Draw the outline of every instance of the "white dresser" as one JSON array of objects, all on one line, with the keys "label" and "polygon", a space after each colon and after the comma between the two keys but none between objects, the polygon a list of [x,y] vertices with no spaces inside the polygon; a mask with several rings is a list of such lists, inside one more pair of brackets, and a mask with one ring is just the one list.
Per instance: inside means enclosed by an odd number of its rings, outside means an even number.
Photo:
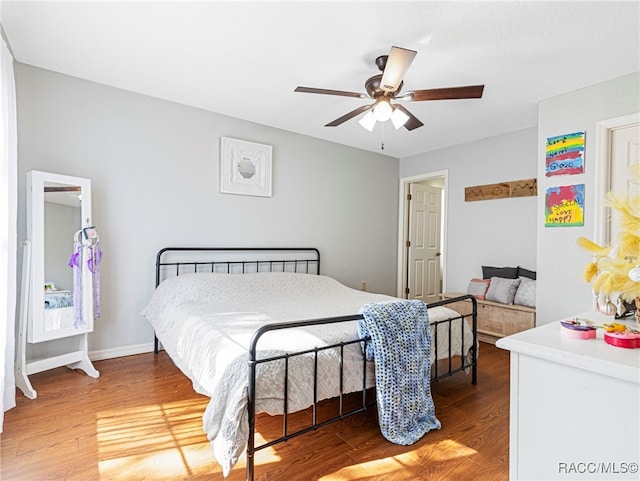
[{"label": "white dresser", "polygon": [[[603,341],[603,331],[598,329],[596,339],[587,340],[569,339],[561,336],[560,320],[500,339],[495,343],[499,347],[511,351],[510,406],[510,480],[577,480],[640,479],[638,468],[640,461],[640,349],[627,349],[610,346]],[[614,318],[588,311],[576,317],[590,320],[599,325],[612,322]],[[629,325],[638,329],[638,324],[632,320]]]}]

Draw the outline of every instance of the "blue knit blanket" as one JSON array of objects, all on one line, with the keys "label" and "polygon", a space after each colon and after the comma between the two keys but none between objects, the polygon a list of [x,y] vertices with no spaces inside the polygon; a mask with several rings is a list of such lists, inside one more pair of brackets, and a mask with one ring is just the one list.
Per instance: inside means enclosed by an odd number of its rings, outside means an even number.
[{"label": "blue knit blanket", "polygon": [[358,328],[360,336],[371,336],[371,342],[366,344],[366,359],[374,361],[376,382],[378,415],[381,432],[386,439],[396,444],[405,445],[413,444],[429,431],[440,428],[440,423],[436,416],[430,388],[431,337],[427,307],[421,300],[401,300],[384,303],[362,305],[360,312],[365,319],[359,321]]}]

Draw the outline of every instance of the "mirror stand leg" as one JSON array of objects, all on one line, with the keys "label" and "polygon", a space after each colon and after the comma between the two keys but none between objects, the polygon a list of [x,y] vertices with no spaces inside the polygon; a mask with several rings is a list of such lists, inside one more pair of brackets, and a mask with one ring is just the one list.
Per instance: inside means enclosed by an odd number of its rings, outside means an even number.
[{"label": "mirror stand leg", "polygon": [[75,363],[67,365],[68,368],[73,369],[78,369],[83,371],[89,376],[93,378],[98,378],[100,375],[99,371],[97,371],[91,362],[88,357],[87,357]]},{"label": "mirror stand leg", "polygon": [[27,398],[34,399],[38,396],[28,377],[27,368],[26,352],[27,334],[27,324],[29,312],[30,294],[31,256],[31,245],[30,241],[26,240],[22,243],[23,249],[23,259],[22,282],[21,298],[20,305],[18,338],[16,346],[16,355],[14,369],[15,381],[16,387],[20,389]]},{"label": "mirror stand leg", "polygon": [[89,376],[93,378],[98,378],[100,374],[99,371],[96,370],[88,356],[88,347],[87,334],[83,334],[80,338],[79,344],[80,342],[79,350],[81,354],[81,357],[79,361],[65,365],[71,369],[79,369],[85,372]]},{"label": "mirror stand leg", "polygon": [[15,372],[15,379],[16,387],[20,389],[27,398],[32,400],[37,397],[37,393],[34,389],[29,379],[25,369],[21,366],[17,366]]}]

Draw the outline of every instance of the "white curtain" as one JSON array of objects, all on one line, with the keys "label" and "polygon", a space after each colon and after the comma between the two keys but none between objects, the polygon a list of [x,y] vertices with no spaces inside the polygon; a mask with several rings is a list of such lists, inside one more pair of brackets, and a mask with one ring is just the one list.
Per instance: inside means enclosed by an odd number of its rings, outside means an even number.
[{"label": "white curtain", "polygon": [[3,38],[0,47],[1,64],[0,129],[0,393],[0,432],[2,432],[5,411],[15,406],[15,388],[14,365],[15,336],[16,295],[17,223],[17,136],[15,82],[13,66],[13,58]]}]

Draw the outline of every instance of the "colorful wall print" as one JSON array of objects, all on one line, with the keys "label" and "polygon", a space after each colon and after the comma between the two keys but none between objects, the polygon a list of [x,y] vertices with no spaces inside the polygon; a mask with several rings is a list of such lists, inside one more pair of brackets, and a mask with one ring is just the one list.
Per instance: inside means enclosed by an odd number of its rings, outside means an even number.
[{"label": "colorful wall print", "polygon": [[546,168],[545,173],[546,177],[558,175],[577,174],[584,172],[584,161],[585,131],[547,138],[546,147]]},{"label": "colorful wall print", "polygon": [[560,226],[558,227],[580,226],[584,226],[584,184],[578,184],[567,186],[549,187],[546,192],[545,201],[545,226],[549,227]]}]

